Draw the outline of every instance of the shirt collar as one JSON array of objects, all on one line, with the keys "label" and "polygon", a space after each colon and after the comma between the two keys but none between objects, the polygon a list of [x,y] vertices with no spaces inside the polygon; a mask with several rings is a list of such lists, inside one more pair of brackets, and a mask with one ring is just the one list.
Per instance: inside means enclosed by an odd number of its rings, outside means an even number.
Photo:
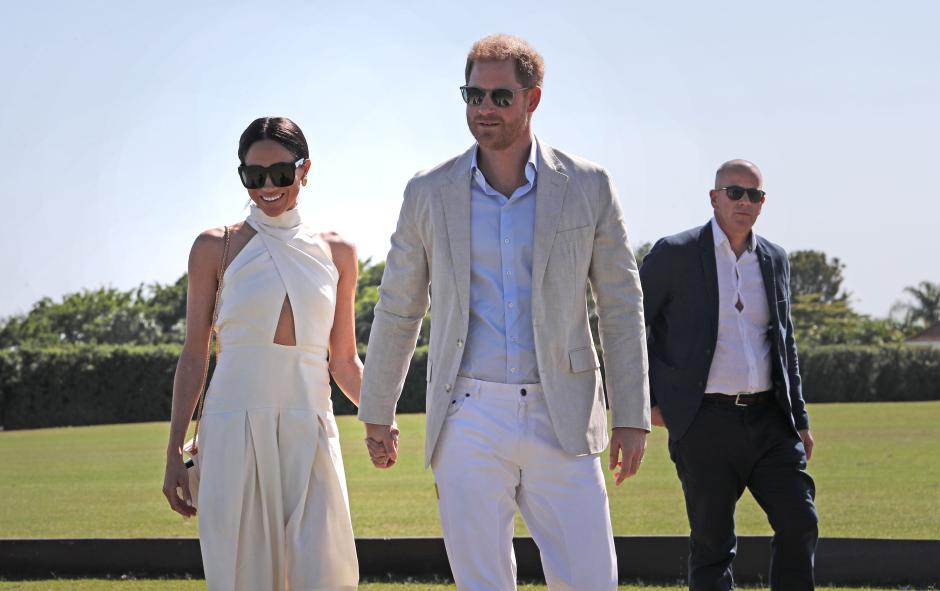
[{"label": "shirt collar", "polygon": [[[720,247],[722,243],[728,243],[730,249],[730,241],[719,225],[715,217],[711,218],[712,233],[713,231],[714,244],[716,248]],[[756,235],[752,230],[748,237],[747,248],[747,252],[754,252],[756,245]]]},{"label": "shirt collar", "polygon": [[[524,172],[527,183],[521,187],[516,189],[512,196],[524,194],[528,192],[534,186],[538,169],[538,163],[539,159],[538,154],[537,139],[533,138],[528,159],[526,163]],[[500,194],[488,184],[484,176],[478,167],[477,157],[480,145],[476,145],[473,150],[470,166],[471,174],[481,189],[486,193],[490,195]]]}]

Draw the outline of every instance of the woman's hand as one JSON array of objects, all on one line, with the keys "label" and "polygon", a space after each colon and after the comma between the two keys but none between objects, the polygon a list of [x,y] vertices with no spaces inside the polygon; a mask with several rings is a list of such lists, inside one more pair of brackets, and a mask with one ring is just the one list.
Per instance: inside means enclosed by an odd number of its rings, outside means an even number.
[{"label": "woman's hand", "polygon": [[191,502],[187,471],[183,461],[182,443],[185,439],[199,396],[203,389],[207,366],[216,291],[218,286],[217,276],[222,268],[222,256],[224,249],[224,228],[216,228],[202,233],[196,240],[191,250],[188,271],[186,327],[186,336],[175,373],[172,399],[171,418],[163,492],[172,509],[187,518],[197,513]]},{"label": "woman's hand", "polygon": [[[189,488],[187,469],[181,456],[174,455],[167,460],[163,490],[163,494],[167,499],[172,509],[184,517],[191,517],[196,515],[196,509],[192,505]],[[178,494],[181,489],[183,497]]]},{"label": "woman's hand", "polygon": [[365,441],[373,465],[377,468],[383,469],[392,467],[397,461],[399,430],[395,421],[391,426],[365,424],[367,435]]}]

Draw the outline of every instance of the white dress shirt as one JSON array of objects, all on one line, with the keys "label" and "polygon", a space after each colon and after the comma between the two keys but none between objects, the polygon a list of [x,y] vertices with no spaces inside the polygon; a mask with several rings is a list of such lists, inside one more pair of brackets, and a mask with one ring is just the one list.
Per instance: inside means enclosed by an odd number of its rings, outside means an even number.
[{"label": "white dress shirt", "polygon": [[728,238],[713,217],[711,221],[714,239],[718,286],[718,335],[705,392],[729,394],[762,392],[771,388],[771,346],[768,336],[770,313],[758,258],[755,251],[756,239],[752,231],[746,251],[738,258],[733,251]]}]

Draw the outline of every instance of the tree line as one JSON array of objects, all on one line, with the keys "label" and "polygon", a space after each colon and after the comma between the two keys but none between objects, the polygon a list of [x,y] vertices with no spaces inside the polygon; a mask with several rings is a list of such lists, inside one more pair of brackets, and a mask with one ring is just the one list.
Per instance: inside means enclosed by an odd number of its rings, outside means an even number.
[{"label": "tree line", "polygon": [[[146,345],[183,342],[185,334],[187,275],[183,274],[176,282],[169,284],[150,283],[125,291],[107,287],[67,294],[57,301],[46,297],[35,303],[29,311],[0,320],[0,348],[33,347],[53,347],[76,344],[135,344]],[[837,258],[830,258],[823,252],[812,250],[790,252],[792,313],[798,343],[801,347],[838,344],[883,346],[902,343],[904,339],[940,321],[940,282],[923,281],[903,289],[900,298],[886,318],[877,318],[853,310],[851,294],[842,287],[844,264]],[[361,261],[355,308],[357,339],[363,351],[368,340],[385,262]],[[425,318],[417,346],[427,345],[430,318]],[[650,249],[647,242],[636,249],[639,262]]]}]

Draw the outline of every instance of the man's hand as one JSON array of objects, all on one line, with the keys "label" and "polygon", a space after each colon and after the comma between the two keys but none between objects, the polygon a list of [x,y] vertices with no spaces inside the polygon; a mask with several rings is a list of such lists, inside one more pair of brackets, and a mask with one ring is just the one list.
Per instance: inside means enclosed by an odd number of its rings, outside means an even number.
[{"label": "man's hand", "polygon": [[615,484],[619,486],[623,480],[637,473],[645,453],[647,432],[643,429],[622,427],[612,429],[610,447],[609,470],[615,470],[619,465],[620,469],[615,475]]},{"label": "man's hand", "polygon": [[811,433],[809,429],[803,429],[799,431],[799,435],[804,445],[807,461],[811,459],[812,454],[814,445],[814,440]]},{"label": "man's hand", "polygon": [[651,421],[652,425],[660,427],[664,427],[666,426],[660,409],[658,405],[651,408]]},{"label": "man's hand", "polygon": [[398,442],[399,431],[396,424],[388,425],[382,425],[365,423],[366,437],[365,441],[373,464],[376,468],[383,469],[390,468],[397,462]]}]

